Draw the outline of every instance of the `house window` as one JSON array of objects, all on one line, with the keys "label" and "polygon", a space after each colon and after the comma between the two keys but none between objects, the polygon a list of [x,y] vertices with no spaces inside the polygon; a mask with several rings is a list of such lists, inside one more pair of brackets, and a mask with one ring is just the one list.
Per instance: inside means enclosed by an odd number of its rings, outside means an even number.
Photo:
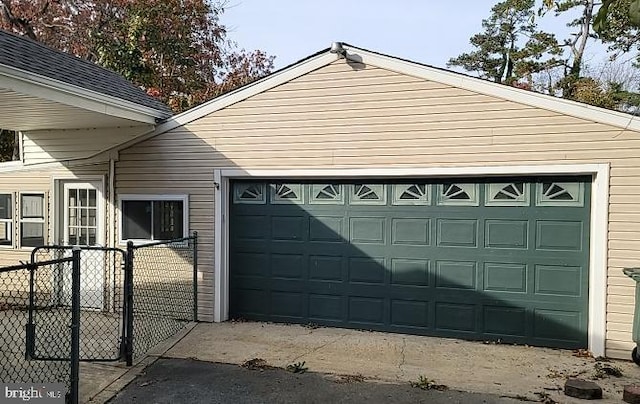
[{"label": "house window", "polygon": [[121,240],[136,240],[153,241],[168,240],[186,237],[188,232],[187,225],[187,196],[122,196],[121,201]]},{"label": "house window", "polygon": [[0,194],[0,246],[13,246],[13,194]]},{"label": "house window", "polygon": [[45,195],[41,193],[20,193],[20,247],[37,247],[45,244],[44,236],[45,232]]}]

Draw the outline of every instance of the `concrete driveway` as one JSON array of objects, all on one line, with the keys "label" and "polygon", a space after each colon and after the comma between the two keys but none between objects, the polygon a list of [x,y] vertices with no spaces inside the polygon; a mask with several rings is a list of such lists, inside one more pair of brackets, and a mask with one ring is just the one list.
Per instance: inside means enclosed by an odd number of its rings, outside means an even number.
[{"label": "concrete driveway", "polygon": [[[423,378],[459,391],[494,394],[499,396],[538,401],[547,397],[561,403],[582,402],[562,395],[562,387],[569,376],[595,380],[604,389],[604,402],[621,402],[623,385],[640,383],[640,368],[631,362],[621,361],[602,362],[572,351],[521,346],[488,344],[449,339],[330,328],[312,328],[303,326],[250,322],[237,323],[228,322],[214,324],[200,323],[162,356],[169,358],[194,359],[200,361],[240,365],[252,359],[261,359],[271,366],[282,368],[303,361],[309,372],[337,375],[353,375],[368,381],[383,383],[409,384]],[[617,377],[606,374],[619,369],[623,376]]]}]

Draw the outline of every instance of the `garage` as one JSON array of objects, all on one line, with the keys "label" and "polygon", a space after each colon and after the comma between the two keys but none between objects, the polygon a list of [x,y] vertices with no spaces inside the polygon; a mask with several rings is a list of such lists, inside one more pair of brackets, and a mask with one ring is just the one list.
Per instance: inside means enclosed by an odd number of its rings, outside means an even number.
[{"label": "garage", "polygon": [[591,177],[568,177],[550,177],[425,179],[309,180],[235,180],[230,183],[229,228],[229,268],[230,318],[319,325],[568,348],[588,347],[589,234]]}]

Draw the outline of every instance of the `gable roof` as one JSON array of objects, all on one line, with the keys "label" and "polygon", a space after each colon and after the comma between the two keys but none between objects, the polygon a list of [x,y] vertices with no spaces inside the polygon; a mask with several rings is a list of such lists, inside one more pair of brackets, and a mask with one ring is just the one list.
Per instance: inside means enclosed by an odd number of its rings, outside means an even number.
[{"label": "gable roof", "polygon": [[82,59],[60,51],[50,48],[31,39],[0,30],[0,66],[29,74],[36,77],[49,79],[52,83],[59,82],[83,90],[122,100],[148,108],[155,111],[158,118],[166,118],[172,114],[170,108],[160,101],[148,95],[144,91],[127,80],[119,74]]},{"label": "gable roof", "polygon": [[[595,122],[609,125],[626,130],[640,131],[640,117],[625,113],[611,110],[501,84],[459,73],[356,47],[345,43],[341,44],[347,55],[347,63],[371,65],[404,74],[503,99]],[[342,57],[332,52],[330,48],[326,48],[299,61],[280,69],[261,79],[219,96],[209,101],[168,119],[156,127],[153,131],[114,147],[110,150],[122,150],[183,125],[187,124],[226,107],[273,88],[337,61]]]},{"label": "gable roof", "polygon": [[[360,63],[377,67],[475,92],[556,112],[591,121],[610,125],[625,129],[640,131],[640,117],[531,91],[505,85],[436,67],[399,58],[342,43],[347,56],[347,63]],[[205,116],[216,111],[304,75],[338,60],[340,56],[332,52],[329,47],[308,57],[281,69],[261,79],[218,97],[175,116],[158,126],[156,130],[144,138],[157,135]],[[124,147],[131,146],[127,143]]]}]

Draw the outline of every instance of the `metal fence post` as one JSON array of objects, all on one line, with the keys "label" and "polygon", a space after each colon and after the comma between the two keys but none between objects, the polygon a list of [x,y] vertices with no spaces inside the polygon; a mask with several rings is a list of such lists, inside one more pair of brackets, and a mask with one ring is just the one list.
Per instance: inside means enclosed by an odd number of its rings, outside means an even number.
[{"label": "metal fence post", "polygon": [[193,314],[193,320],[198,322],[198,257],[197,259],[198,251],[198,234],[196,230],[193,233],[193,291],[194,295],[193,297],[194,301]]},{"label": "metal fence post", "polygon": [[70,369],[71,376],[70,385],[70,403],[75,404],[79,403],[79,371],[80,349],[80,272],[81,268],[80,264],[81,254],[80,248],[75,247],[72,252],[73,261],[72,262],[72,294],[71,299],[72,303],[71,322],[71,336]]},{"label": "metal fence post", "polygon": [[33,319],[33,312],[35,309],[34,282],[35,282],[35,271],[37,267],[34,263],[33,257],[32,262],[28,267],[29,273],[29,296],[28,319],[26,327],[26,341],[25,360],[30,360],[34,357],[35,343],[35,327]]},{"label": "metal fence post", "polygon": [[133,242],[129,241],[127,244],[127,251],[124,277],[125,303],[125,310],[126,322],[125,337],[126,353],[125,357],[127,366],[132,366],[133,362],[133,341],[134,337],[133,334],[134,330],[133,315],[134,312],[133,307],[133,279],[134,247]]}]

